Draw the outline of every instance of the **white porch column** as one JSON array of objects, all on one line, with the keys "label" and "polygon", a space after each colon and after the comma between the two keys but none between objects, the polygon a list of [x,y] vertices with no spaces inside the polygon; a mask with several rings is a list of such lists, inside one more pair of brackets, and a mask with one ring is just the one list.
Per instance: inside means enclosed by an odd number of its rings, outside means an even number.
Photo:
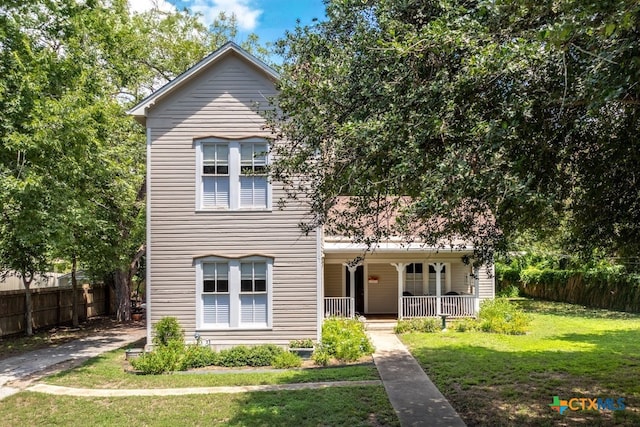
[{"label": "white porch column", "polygon": [[402,300],[404,285],[404,270],[407,263],[390,263],[395,267],[397,271],[398,295],[398,320],[402,320],[403,311],[403,307]]},{"label": "white porch column", "polygon": [[349,291],[350,297],[350,317],[355,317],[355,276],[357,268],[362,264],[351,265],[345,264],[349,272],[350,276],[350,293]]},{"label": "white porch column", "polygon": [[437,302],[436,313],[438,315],[442,315],[441,311],[442,279],[442,271],[445,263],[434,263],[430,266],[433,266],[436,274],[436,297]]},{"label": "white porch column", "polygon": [[474,295],[474,306],[476,317],[478,314],[480,309],[479,290],[479,274],[480,270],[478,267],[474,267],[473,270]]}]

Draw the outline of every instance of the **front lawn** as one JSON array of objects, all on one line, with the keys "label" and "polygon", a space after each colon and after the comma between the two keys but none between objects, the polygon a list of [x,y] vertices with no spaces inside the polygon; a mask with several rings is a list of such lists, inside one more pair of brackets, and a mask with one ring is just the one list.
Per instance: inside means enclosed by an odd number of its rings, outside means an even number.
[{"label": "front lawn", "polygon": [[[460,414],[468,425],[517,425],[521,426],[558,425],[640,425],[640,316],[631,314],[584,308],[580,306],[539,301],[525,300],[516,302],[533,317],[527,335],[504,335],[479,332],[455,332],[453,327],[443,333],[410,333],[401,337],[432,380]],[[627,408],[621,411],[567,411],[562,415],[550,409],[554,395],[565,401],[574,398],[624,398]]]},{"label": "front lawn", "polygon": [[135,426],[142,425],[165,426],[217,425],[240,426],[398,426],[399,423],[382,386],[331,388],[317,390],[284,391],[159,397],[98,398],[79,398],[23,392],[3,400],[0,406],[0,417],[3,426],[55,425],[68,426]]},{"label": "front lawn", "polygon": [[[49,395],[32,392],[22,392],[4,399],[0,407],[0,417],[3,426],[48,425],[83,426],[87,424],[102,426],[157,425],[249,425],[254,426],[288,425],[315,426],[320,425],[395,426],[399,423],[382,384],[378,386],[327,388],[313,390],[250,392],[238,394],[220,394],[156,397],[88,398]],[[59,385],[84,388],[163,388],[224,386],[380,379],[375,366],[371,363],[324,368],[283,370],[259,369],[235,370],[231,373],[225,370],[178,373],[159,375],[136,375],[123,371],[128,364],[124,359],[124,350],[120,349],[89,360],[81,366],[46,378],[43,382]]]}]

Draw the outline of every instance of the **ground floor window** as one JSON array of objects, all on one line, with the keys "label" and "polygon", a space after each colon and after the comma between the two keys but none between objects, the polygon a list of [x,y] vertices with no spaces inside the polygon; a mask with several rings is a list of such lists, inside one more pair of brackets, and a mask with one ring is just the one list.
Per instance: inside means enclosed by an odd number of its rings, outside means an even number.
[{"label": "ground floor window", "polygon": [[196,295],[197,327],[201,329],[248,328],[263,328],[271,326],[271,308],[270,297],[271,293],[272,259],[264,257],[249,257],[237,259],[231,259],[220,257],[206,257],[197,260],[195,264],[196,270]]}]

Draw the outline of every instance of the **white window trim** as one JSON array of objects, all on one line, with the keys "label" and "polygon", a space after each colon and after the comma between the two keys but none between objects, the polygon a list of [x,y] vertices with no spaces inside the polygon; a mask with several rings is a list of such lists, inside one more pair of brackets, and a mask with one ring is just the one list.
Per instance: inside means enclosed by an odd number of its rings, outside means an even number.
[{"label": "white window trim", "polygon": [[[255,143],[266,144],[269,148],[269,144],[266,139],[254,137],[255,138],[249,138],[234,140],[219,138],[206,138],[195,140],[194,145],[196,153],[196,169],[195,173],[196,191],[196,211],[208,212],[225,211],[272,211],[272,186],[271,181],[267,175],[267,182],[266,207],[240,207],[240,202],[241,154],[240,148],[242,143]],[[203,154],[202,145],[208,143],[228,144],[229,149],[228,168],[229,166],[229,207],[219,207],[203,206],[202,194],[203,190],[202,174],[203,162]],[[266,154],[266,163],[268,166],[271,162],[270,153]]]},{"label": "white window trim", "polygon": [[[268,330],[272,329],[273,309],[273,259],[268,257],[252,256],[240,258],[210,257],[200,258],[195,261],[196,277],[196,329],[200,331],[239,330]],[[267,324],[240,324],[240,285],[241,277],[240,264],[243,262],[264,262],[266,265],[267,287]],[[203,303],[202,299],[203,291],[203,264],[214,262],[221,263],[227,263],[229,267],[228,277],[229,283],[230,307],[229,306],[230,317],[230,321],[229,325],[207,324],[203,322]]]}]

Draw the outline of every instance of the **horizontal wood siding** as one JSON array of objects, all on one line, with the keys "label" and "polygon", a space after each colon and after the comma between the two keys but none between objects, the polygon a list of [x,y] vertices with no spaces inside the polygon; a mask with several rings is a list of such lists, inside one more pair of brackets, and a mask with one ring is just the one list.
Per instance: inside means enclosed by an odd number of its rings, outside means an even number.
[{"label": "horizontal wood siding", "polygon": [[285,196],[282,188],[274,183],[272,195],[274,209],[270,211],[236,211],[196,212],[196,155],[193,140],[202,137],[239,138],[269,134],[263,130],[264,120],[255,110],[257,102],[266,109],[267,98],[275,94],[274,83],[234,54],[229,54],[149,110],[147,124],[151,128],[150,191],[150,264],[151,308],[150,319],[153,325],[164,316],[176,316],[184,329],[187,340],[192,340],[196,331],[196,282],[194,257],[208,255],[235,257],[257,254],[273,257],[273,326],[271,330],[198,331],[202,339],[216,346],[270,342],[282,344],[297,338],[316,338],[317,324],[316,253],[316,238],[314,233],[304,237],[297,226],[305,212],[302,207],[289,205],[283,210],[276,209],[278,198]]},{"label": "horizontal wood siding", "polygon": [[342,271],[345,267],[340,264],[325,264],[324,269],[324,293],[325,297],[341,297],[345,296],[343,281]]},{"label": "horizontal wood siding", "polygon": [[451,291],[462,293],[472,293],[471,285],[473,281],[469,279],[469,275],[471,272],[471,268],[469,265],[465,265],[461,260],[457,262],[451,262]]},{"label": "horizontal wood siding", "polygon": [[366,276],[365,279],[365,286],[367,286],[368,302],[368,307],[367,312],[372,314],[379,313],[397,313],[398,309],[397,272],[396,268],[390,264],[379,264],[373,263],[367,265],[367,276],[374,276],[378,277],[378,284],[369,284]]},{"label": "horizontal wood siding", "polygon": [[495,274],[494,267],[492,264],[490,267],[482,266],[479,270],[479,295],[480,299],[491,299],[495,297]]}]

